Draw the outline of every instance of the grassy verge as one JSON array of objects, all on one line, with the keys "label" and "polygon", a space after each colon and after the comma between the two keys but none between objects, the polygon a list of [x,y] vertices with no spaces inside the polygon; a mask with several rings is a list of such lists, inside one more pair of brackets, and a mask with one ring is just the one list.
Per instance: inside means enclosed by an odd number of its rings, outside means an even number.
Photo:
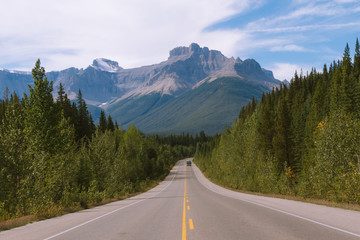
[{"label": "grassy verge", "polygon": [[360,211],[360,205],[348,203],[340,202],[334,202],[322,199],[305,198],[303,197],[291,195],[286,195],[267,193],[256,192],[246,191],[238,189],[235,189],[224,185],[216,180],[215,180],[210,177],[204,172],[199,168],[206,178],[210,180],[213,183],[226,189],[242,193],[255,195],[260,196],[276,198],[291,200],[304,202],[309,203],[326,206],[331,207],[339,208],[349,210]]}]

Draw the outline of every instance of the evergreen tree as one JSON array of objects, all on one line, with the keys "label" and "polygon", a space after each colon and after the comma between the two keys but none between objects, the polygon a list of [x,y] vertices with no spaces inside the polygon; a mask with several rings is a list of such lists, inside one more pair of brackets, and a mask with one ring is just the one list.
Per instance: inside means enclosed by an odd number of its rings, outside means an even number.
[{"label": "evergreen tree", "polygon": [[356,40],[355,50],[354,61],[354,76],[357,81],[360,82],[360,48],[358,38]]},{"label": "evergreen tree", "polygon": [[26,130],[26,136],[27,140],[30,144],[30,149],[35,152],[42,151],[50,152],[51,153],[55,151],[54,147],[56,143],[56,127],[59,122],[59,116],[54,103],[52,94],[53,88],[53,83],[48,81],[45,73],[45,69],[40,66],[40,60],[37,61],[32,71],[34,82],[34,87],[29,86],[29,97],[25,99]]},{"label": "evergreen tree", "polygon": [[290,130],[291,122],[290,115],[286,101],[284,97],[280,99],[279,104],[277,115],[277,119],[275,123],[275,134],[273,140],[274,154],[278,161],[278,166],[279,172],[282,172],[284,166],[292,166],[293,169],[294,166],[290,159],[291,153],[290,145],[291,147]]},{"label": "evergreen tree", "polygon": [[342,109],[348,112],[352,112],[354,109],[353,110],[354,81],[353,76],[351,73],[352,67],[350,54],[350,50],[348,44],[347,44],[344,51],[343,59],[341,68],[342,70],[342,74],[339,97],[340,97],[339,102],[341,106]]},{"label": "evergreen tree", "polygon": [[99,128],[102,133],[104,133],[106,131],[107,127],[107,122],[106,118],[105,113],[102,109],[101,111],[99,121]]},{"label": "evergreen tree", "polygon": [[90,115],[87,109],[87,106],[84,99],[82,97],[82,93],[80,89],[79,90],[77,100],[77,111],[78,111],[76,131],[77,140],[79,140],[85,137],[89,138],[90,139],[92,134],[91,130]]},{"label": "evergreen tree", "polygon": [[[15,93],[9,98],[2,102],[7,104],[7,107],[5,108],[4,117],[0,126],[0,180],[1,184],[0,191],[0,204],[4,202],[3,211],[10,213],[12,213],[23,207],[22,203],[24,199],[19,193],[21,189],[26,176],[29,172],[29,163],[30,159],[26,157],[26,142],[24,138],[24,107]],[[1,217],[1,206],[0,208],[0,219]]]},{"label": "evergreen tree", "polygon": [[114,124],[110,115],[108,115],[107,124],[107,125],[106,129],[112,131],[112,133],[115,129],[115,128]]},{"label": "evergreen tree", "polygon": [[62,83],[60,83],[59,88],[57,102],[61,105],[59,106],[63,106],[65,102],[65,93]]},{"label": "evergreen tree", "polygon": [[259,124],[258,129],[260,140],[259,144],[264,151],[264,152],[271,151],[272,149],[272,141],[274,133],[273,126],[274,128],[273,119],[273,115],[271,98],[271,94],[269,93],[263,96],[264,99],[260,100],[263,102],[260,121]]},{"label": "evergreen tree", "polygon": [[62,156],[71,152],[69,148],[73,146],[71,131],[70,127],[54,103],[52,93],[52,83],[47,80],[44,68],[40,66],[40,60],[38,60],[35,65],[32,71],[34,80],[34,87],[29,86],[30,93],[28,98],[25,98],[25,139],[27,146],[25,154],[27,158],[31,159],[28,166],[31,170],[31,174],[26,176],[21,192],[22,198],[26,200],[24,205],[30,206],[29,212],[34,212],[51,208],[52,204],[61,200],[64,190],[60,187],[65,185],[63,179],[69,179],[65,167],[68,167],[67,162]]},{"label": "evergreen tree", "polygon": [[70,123],[75,126],[77,121],[77,113],[75,113],[75,111],[77,112],[77,109],[72,107],[71,103],[67,95],[64,90],[63,85],[60,83],[59,87],[58,96],[56,100],[56,103],[58,107],[58,111],[61,112],[63,112],[63,114],[66,119],[70,118]]}]

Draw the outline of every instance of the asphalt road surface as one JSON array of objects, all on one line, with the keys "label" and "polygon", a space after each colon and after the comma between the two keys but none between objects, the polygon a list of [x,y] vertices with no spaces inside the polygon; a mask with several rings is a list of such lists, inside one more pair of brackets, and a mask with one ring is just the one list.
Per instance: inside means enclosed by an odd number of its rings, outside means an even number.
[{"label": "asphalt road surface", "polygon": [[160,239],[196,239],[200,240],[223,239],[288,239],[324,239],[329,240],[360,239],[360,212],[333,208],[301,202],[250,195],[231,191],[220,187],[208,181],[194,164],[186,167],[186,161],[182,160],[177,163],[167,178],[156,187],[147,192],[128,199],[89,209],[55,218],[33,223],[7,231],[0,232],[0,239],[12,240],[29,239],[131,239],[139,240]]}]

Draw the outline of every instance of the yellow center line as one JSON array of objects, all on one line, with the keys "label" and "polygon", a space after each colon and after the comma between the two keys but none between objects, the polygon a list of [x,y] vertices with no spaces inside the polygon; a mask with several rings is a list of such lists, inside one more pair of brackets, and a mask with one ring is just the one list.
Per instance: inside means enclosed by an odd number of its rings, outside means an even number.
[{"label": "yellow center line", "polygon": [[[183,209],[183,213],[182,230],[182,240],[186,240],[187,239],[186,230],[187,230],[186,223],[186,200],[185,202],[186,198],[186,178],[185,176],[184,185],[184,194]],[[186,176],[186,172],[185,170],[185,174]],[[184,166],[186,167],[186,165]],[[186,170],[186,168],[184,169]]]},{"label": "yellow center line", "polygon": [[187,209],[190,210],[190,206],[187,206]]},{"label": "yellow center line", "polygon": [[189,226],[190,230],[193,230],[194,228],[193,220],[191,219],[189,219]]}]

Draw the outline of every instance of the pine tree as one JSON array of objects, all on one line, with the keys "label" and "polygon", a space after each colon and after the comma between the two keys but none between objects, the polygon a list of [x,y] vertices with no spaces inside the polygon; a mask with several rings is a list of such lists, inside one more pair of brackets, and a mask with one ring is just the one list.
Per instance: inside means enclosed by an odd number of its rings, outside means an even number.
[{"label": "pine tree", "polygon": [[[3,203],[2,210],[11,214],[16,212],[24,199],[19,193],[24,180],[29,173],[29,158],[26,157],[26,142],[24,138],[24,107],[15,93],[11,95],[10,99],[7,98],[2,102],[7,104],[5,109],[3,121],[0,125],[0,180],[1,184],[0,191],[0,204]],[[1,216],[1,210],[0,212],[0,218]]]},{"label": "pine tree", "polygon": [[358,38],[356,40],[355,50],[354,61],[354,75],[355,79],[359,82],[360,81],[359,77],[360,79],[360,48]]},{"label": "pine tree", "polygon": [[45,73],[45,69],[41,65],[40,59],[38,59],[32,71],[34,82],[34,87],[29,86],[29,97],[25,100],[26,128],[26,137],[34,151],[45,151],[51,153],[55,151],[54,147],[56,143],[56,127],[59,122],[59,116],[54,103],[52,94],[53,88],[53,83],[48,81]]},{"label": "pine tree", "polygon": [[106,131],[107,127],[107,122],[105,114],[106,113],[102,110],[101,110],[99,122],[99,128],[102,133],[104,133]]},{"label": "pine tree", "polygon": [[346,111],[347,112],[352,112],[353,110],[352,102],[353,102],[354,79],[353,79],[351,74],[352,68],[350,53],[349,45],[347,44],[344,51],[343,59],[341,69],[342,69],[342,73],[340,89],[339,95],[340,99],[339,100],[340,108]]},{"label": "pine tree", "polygon": [[70,101],[67,96],[67,95],[64,90],[63,85],[60,83],[59,87],[58,96],[56,100],[56,103],[58,108],[59,114],[61,111],[66,119],[70,118],[70,124],[74,125],[75,127],[77,119],[76,118],[76,114],[75,114]]},{"label": "pine tree", "polygon": [[63,179],[69,179],[67,173],[69,172],[63,169],[68,166],[63,154],[71,153],[70,147],[74,145],[71,141],[71,130],[63,116],[58,110],[52,96],[52,83],[47,80],[44,68],[40,66],[40,60],[38,60],[35,65],[32,71],[34,80],[34,87],[29,86],[30,93],[29,97],[25,96],[25,141],[27,142],[26,157],[30,159],[28,168],[31,169],[31,174],[26,176],[21,192],[27,206],[30,206],[29,213],[36,213],[40,209],[44,211],[54,203],[60,201],[64,192],[62,188],[64,182]]},{"label": "pine tree", "polygon": [[78,141],[85,137],[89,138],[90,139],[93,132],[91,131],[90,116],[89,112],[88,112],[86,103],[82,96],[82,93],[80,89],[79,90],[77,100],[77,105],[78,117],[77,121],[76,130],[77,139]]},{"label": "pine tree", "polygon": [[355,52],[354,59],[354,67],[352,79],[354,81],[353,86],[354,86],[353,93],[353,105],[354,109],[353,110],[355,114],[356,117],[360,119],[360,48],[358,38],[356,40]]},{"label": "pine tree", "polygon": [[105,129],[112,131],[112,133],[115,129],[115,128],[114,124],[110,115],[108,115],[107,124],[107,128]]},{"label": "pine tree", "polygon": [[265,152],[273,150],[272,149],[272,141],[274,133],[273,126],[274,128],[273,119],[273,115],[271,98],[271,94],[269,93],[265,95],[263,95],[264,99],[260,100],[263,102],[261,115],[259,124],[258,129],[260,139],[259,143],[261,147]]},{"label": "pine tree", "polygon": [[340,68],[334,66],[331,72],[330,83],[330,93],[329,91],[330,99],[330,112],[336,112],[341,106],[342,101],[341,100],[340,91],[341,87],[341,82],[342,76]]},{"label": "pine tree", "polygon": [[60,83],[59,88],[57,102],[61,105],[59,106],[63,106],[63,105],[65,101],[65,93],[62,83]]},{"label": "pine tree", "polygon": [[290,158],[291,154],[291,150],[290,148],[291,144],[290,133],[290,128],[291,124],[290,115],[287,104],[284,97],[282,97],[279,102],[279,105],[277,115],[277,120],[275,123],[275,132],[273,140],[274,154],[278,161],[278,169],[280,173],[285,165],[290,166],[294,169],[294,166]]}]

